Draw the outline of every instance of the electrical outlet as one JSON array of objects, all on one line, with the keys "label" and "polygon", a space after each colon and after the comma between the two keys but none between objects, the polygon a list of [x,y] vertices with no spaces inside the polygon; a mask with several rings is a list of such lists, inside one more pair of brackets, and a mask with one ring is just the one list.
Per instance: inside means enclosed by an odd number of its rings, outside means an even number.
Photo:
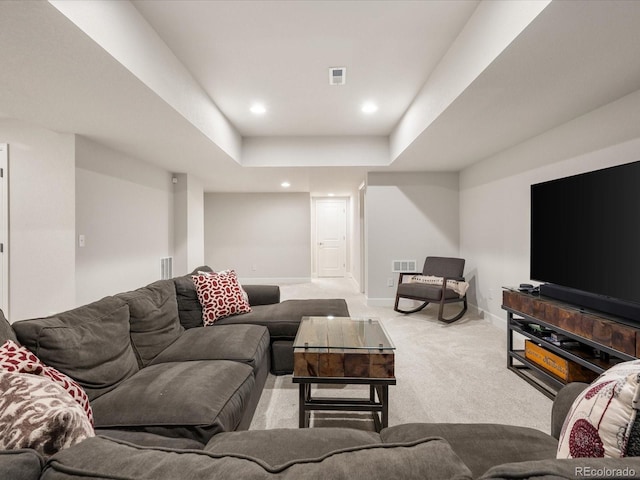
[{"label": "electrical outlet", "polygon": [[394,282],[393,278],[388,278],[387,281],[387,285],[388,287],[392,287],[394,286]]},{"label": "electrical outlet", "polygon": [[256,270],[257,272],[257,265],[253,264],[251,267],[251,270],[255,272]]}]

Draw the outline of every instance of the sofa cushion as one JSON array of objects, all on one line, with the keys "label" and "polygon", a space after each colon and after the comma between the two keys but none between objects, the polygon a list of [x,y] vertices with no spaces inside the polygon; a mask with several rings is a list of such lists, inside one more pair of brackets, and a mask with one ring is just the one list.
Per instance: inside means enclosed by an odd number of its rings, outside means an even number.
[{"label": "sofa cushion", "polygon": [[18,341],[14,331],[5,316],[3,311],[0,309],[0,343],[3,343],[8,340],[11,340],[18,344]]},{"label": "sofa cushion", "polygon": [[565,421],[575,400],[588,386],[588,384],[580,382],[571,382],[560,389],[557,393],[552,405],[551,420],[551,434],[554,438],[558,439],[561,433]]},{"label": "sofa cushion", "polygon": [[99,437],[95,437],[53,457],[43,475],[41,480],[58,480],[78,478],[134,480],[172,480],[185,477],[186,471],[190,480],[230,479],[257,480],[279,479],[284,480],[316,479],[349,480],[387,480],[393,478],[408,480],[460,480],[471,479],[470,472],[453,452],[447,443],[440,439],[424,439],[404,444],[374,445],[337,450],[331,453],[310,459],[291,462],[278,466],[272,466],[252,457],[241,455],[222,455],[199,451],[171,450],[136,446]]},{"label": "sofa cushion", "polygon": [[267,328],[257,325],[215,325],[210,327],[186,330],[177,340],[161,353],[150,363],[151,365],[160,363],[199,360],[232,360],[250,364],[255,370],[264,360],[265,356],[269,354],[269,334]]},{"label": "sofa cushion", "polygon": [[93,426],[93,415],[87,394],[74,380],[52,367],[50,367],[41,362],[31,351],[24,347],[19,346],[9,339],[0,348],[0,369],[7,372],[24,373],[38,375],[45,377],[61,386],[82,408],[85,412],[89,421]]},{"label": "sofa cushion", "polygon": [[175,449],[196,449],[200,450],[204,448],[204,444],[189,438],[185,438],[169,437],[162,435],[138,431],[133,431],[118,429],[100,429],[95,433],[102,437],[123,441],[141,446],[159,447]]},{"label": "sofa cushion", "polygon": [[68,394],[62,387],[48,378],[30,374],[1,371],[0,376],[0,442],[0,450],[31,448],[46,457],[94,435],[93,429],[84,411]]},{"label": "sofa cushion", "polygon": [[640,359],[616,365],[607,370],[576,398],[566,419],[559,440],[557,458],[602,457],[618,458],[627,456],[627,451],[630,446],[633,451],[637,450],[636,439],[630,435],[640,407]]},{"label": "sofa cushion", "polygon": [[242,285],[243,290],[247,293],[250,305],[253,306],[280,303],[280,287],[277,285],[260,285],[262,284],[254,285]]},{"label": "sofa cushion", "polygon": [[96,428],[121,428],[165,435],[171,437],[191,438],[205,444],[214,434],[235,429],[240,422],[254,386],[253,368],[245,363],[222,360],[201,361],[163,363],[149,366],[129,378],[116,389],[100,397],[92,403]]},{"label": "sofa cushion", "polygon": [[181,323],[186,330],[194,327],[203,326],[202,313],[202,307],[198,299],[196,289],[191,276],[199,271],[208,272],[213,271],[209,266],[201,266],[196,269],[190,274],[183,276],[173,278],[176,294],[179,317]]},{"label": "sofa cushion", "polygon": [[211,272],[207,273],[203,272],[192,276],[200,304],[202,305],[203,323],[204,326],[209,326],[219,319],[233,315],[243,314],[251,311],[246,292],[241,288],[234,270],[226,270],[221,272]]},{"label": "sofa cushion", "polygon": [[515,426],[492,424],[415,423],[389,427],[381,431],[380,435],[383,442],[400,442],[409,441],[429,436],[437,436],[445,439],[473,474],[474,478],[481,475],[491,467],[502,463],[555,458],[555,452],[557,448],[557,441],[552,437],[542,432],[529,428]]},{"label": "sofa cushion", "polygon": [[273,466],[284,464],[288,462],[320,457],[333,451],[348,448],[379,444],[382,442],[378,433],[346,428],[315,428],[313,429],[280,429],[256,430],[222,433],[213,437],[206,446],[205,450],[211,453],[222,454],[238,454],[250,456]]},{"label": "sofa cushion", "polygon": [[19,341],[33,352],[45,363],[63,372],[81,385],[91,400],[115,388],[126,379],[138,371],[138,364],[130,341],[129,330],[129,307],[123,300],[113,297],[105,297],[99,301],[49,317],[15,322],[13,326]]},{"label": "sofa cushion", "polygon": [[161,280],[133,291],[115,295],[128,303],[130,314],[130,328],[131,340],[140,368],[144,367],[163,350],[177,339],[184,330],[179,320],[174,282],[170,280]]},{"label": "sofa cushion", "polygon": [[216,325],[241,324],[255,324],[262,325],[268,328],[272,340],[279,339],[294,339],[302,317],[307,316],[325,316],[329,315],[345,317],[350,316],[345,299],[304,299],[302,300],[286,300],[277,304],[254,306],[251,312],[218,320]]},{"label": "sofa cushion", "polygon": [[44,458],[34,450],[30,449],[21,449],[17,450],[0,450],[0,470],[4,478],[14,480],[39,480],[41,472],[44,465]]}]

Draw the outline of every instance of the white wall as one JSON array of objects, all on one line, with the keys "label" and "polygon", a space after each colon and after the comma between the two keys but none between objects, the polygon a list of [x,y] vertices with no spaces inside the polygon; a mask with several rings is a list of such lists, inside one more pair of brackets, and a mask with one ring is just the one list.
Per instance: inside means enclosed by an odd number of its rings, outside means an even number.
[{"label": "white wall", "polygon": [[251,279],[255,282],[309,280],[311,274],[310,225],[310,197],[308,193],[205,193],[204,211],[205,219],[205,263],[216,270],[235,269],[241,279]]},{"label": "white wall", "polygon": [[485,160],[462,171],[460,178],[460,207],[461,255],[467,259],[467,275],[476,279],[469,293],[471,303],[476,305],[498,325],[504,325],[506,321],[504,313],[501,309],[501,286],[510,286],[529,281],[530,184],[629,162],[640,160],[640,91],[536,137],[496,156]]},{"label": "white wall", "polygon": [[204,192],[201,180],[190,174],[173,174],[176,181],[174,185],[174,255],[173,270],[174,276],[183,275],[204,264]]},{"label": "white wall", "polygon": [[[416,259],[418,263],[418,270],[421,270],[426,256],[457,256],[459,251],[458,173],[427,173],[409,172],[407,173],[369,173],[366,192],[365,221],[367,231],[366,260],[367,289],[366,294],[369,305],[392,305],[396,290],[397,273],[392,273],[392,260]],[[391,277],[394,286],[388,286],[387,282]]]},{"label": "white wall", "polygon": [[160,278],[160,258],[171,255],[173,247],[173,186],[170,173],[151,165],[126,156],[78,135],[76,145],[76,233],[85,235],[87,245],[82,248],[76,246],[76,299],[79,305],[94,301],[105,296],[141,287]]},{"label": "white wall", "polygon": [[517,2],[506,0],[480,2],[472,16],[430,76],[390,136],[390,147],[391,159],[395,160],[416,138],[425,129],[446,109],[529,24],[549,4],[551,0],[521,0]]},{"label": "white wall", "polygon": [[242,140],[240,135],[190,73],[131,2],[94,1],[90,2],[74,2],[50,0],[50,3],[178,112],[182,115],[230,156],[239,162]]},{"label": "white wall", "polygon": [[75,200],[74,135],[60,134],[8,119],[0,119],[0,142],[9,144],[9,256],[9,309],[8,316],[11,321],[45,315],[75,307],[74,231],[75,227]]},{"label": "white wall", "polygon": [[[364,291],[361,279],[361,273],[362,269],[361,260],[361,244],[360,240],[361,236],[361,226],[360,217],[361,207],[360,203],[359,192],[356,192],[349,197],[349,206],[348,221],[349,255],[348,272],[357,284],[360,291]],[[361,211],[364,212],[364,206]]]},{"label": "white wall", "polygon": [[342,167],[349,166],[389,165],[389,139],[385,136],[300,136],[294,137],[278,136],[276,137],[247,137],[243,138],[242,161],[243,166],[338,166]]}]

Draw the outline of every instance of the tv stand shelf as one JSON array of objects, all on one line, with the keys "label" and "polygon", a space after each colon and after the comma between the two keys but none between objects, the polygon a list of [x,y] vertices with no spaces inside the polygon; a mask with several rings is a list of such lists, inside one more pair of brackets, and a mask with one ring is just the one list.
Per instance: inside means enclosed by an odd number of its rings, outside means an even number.
[{"label": "tv stand shelf", "polygon": [[[546,297],[506,288],[503,292],[503,308],[507,313],[507,367],[549,397],[554,398],[557,391],[564,385],[572,381],[589,381],[615,364],[640,357],[640,329],[617,322],[617,318],[582,309],[578,306],[562,302]],[[566,375],[561,376],[554,372],[552,368],[544,368],[526,355],[525,350],[514,348],[514,333],[520,335],[530,342],[529,348],[540,347],[553,358],[566,363],[567,367]],[[562,341],[555,340],[560,337]]]}]

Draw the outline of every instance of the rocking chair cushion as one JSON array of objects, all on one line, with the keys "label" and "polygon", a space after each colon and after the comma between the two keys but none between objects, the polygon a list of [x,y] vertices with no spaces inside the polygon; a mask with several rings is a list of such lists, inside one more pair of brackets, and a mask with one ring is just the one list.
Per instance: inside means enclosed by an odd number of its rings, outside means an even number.
[{"label": "rocking chair cushion", "polygon": [[[442,286],[414,283],[403,283],[398,285],[397,294],[401,297],[417,297],[428,301],[439,302],[442,297]],[[445,299],[456,299],[461,297],[456,292],[450,289],[445,289]]]}]

